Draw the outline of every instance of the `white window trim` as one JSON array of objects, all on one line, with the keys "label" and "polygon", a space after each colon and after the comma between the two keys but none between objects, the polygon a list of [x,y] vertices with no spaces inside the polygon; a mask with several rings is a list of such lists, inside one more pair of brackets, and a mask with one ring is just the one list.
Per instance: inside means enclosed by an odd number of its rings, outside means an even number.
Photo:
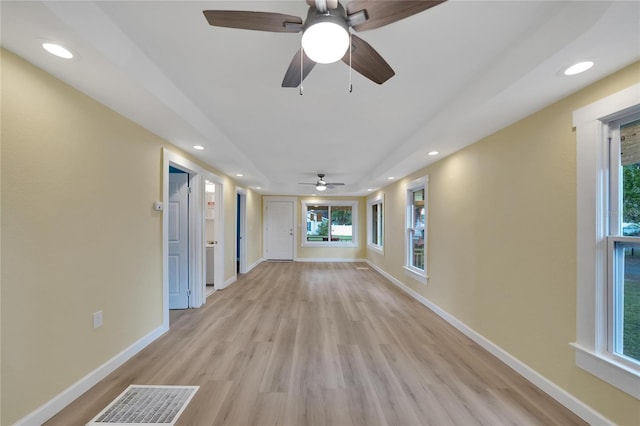
[{"label": "white window trim", "polygon": [[[372,197],[367,200],[367,245],[368,249],[377,253],[384,255],[384,234],[385,230],[384,221],[385,216],[384,213],[384,194],[379,194]],[[382,244],[373,244],[373,235],[371,226],[373,222],[372,211],[372,206],[378,203],[381,213],[381,217],[382,221],[381,226],[381,232]]]},{"label": "white window trim", "polygon": [[[427,270],[428,258],[428,242],[428,226],[427,224],[429,220],[428,199],[428,175],[408,183],[405,192],[405,245],[405,261],[403,267],[407,275],[412,278],[421,283],[426,284],[428,280]],[[420,189],[424,189],[424,195],[426,218],[424,240],[424,270],[416,268],[410,265],[409,232],[411,216],[411,206],[408,193]]]},{"label": "white window trim", "polygon": [[576,365],[612,385],[640,400],[640,369],[623,364],[616,359],[607,349],[607,308],[606,304],[607,280],[607,235],[608,153],[608,123],[617,118],[640,109],[640,83],[577,110],[573,114],[573,124],[576,130],[577,148],[577,248],[577,298],[576,303],[577,319],[576,342],[570,344],[575,350]]},{"label": "white window trim", "polygon": [[[302,240],[301,247],[330,247],[353,248],[359,247],[358,240],[358,229],[359,225],[358,220],[358,200],[301,200],[302,209],[301,220]],[[313,205],[340,206],[350,206],[352,209],[352,242],[323,242],[307,241],[306,229],[307,225],[306,221],[307,219],[306,215],[308,207]]]}]

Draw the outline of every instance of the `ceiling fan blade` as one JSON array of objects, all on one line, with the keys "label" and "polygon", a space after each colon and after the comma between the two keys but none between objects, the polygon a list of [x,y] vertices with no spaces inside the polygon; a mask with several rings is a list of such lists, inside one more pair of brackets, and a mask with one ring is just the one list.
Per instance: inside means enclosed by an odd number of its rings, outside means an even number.
[{"label": "ceiling fan blade", "polygon": [[[353,69],[365,77],[378,84],[382,84],[395,75],[394,71],[378,52],[365,41],[352,33],[351,38],[351,65]],[[349,66],[349,50],[341,60]]]},{"label": "ceiling fan blade", "polygon": [[352,26],[357,31],[363,31],[378,28],[392,23],[408,17],[445,2],[447,0],[435,1],[415,1],[393,0],[351,0],[347,5],[347,15],[349,16],[365,10],[368,18],[364,23]]},{"label": "ceiling fan blade", "polygon": [[327,186],[343,186],[346,184],[342,183],[332,182],[334,183],[326,183]]},{"label": "ceiling fan blade", "polygon": [[[301,58],[302,50],[300,48],[294,56],[286,72],[282,83],[282,87],[290,87],[294,88],[299,86],[301,83],[301,68]],[[316,64],[315,62],[308,58],[306,54],[304,54],[303,63],[303,70],[302,81],[307,76]]]},{"label": "ceiling fan blade", "polygon": [[[205,10],[203,12],[209,24],[213,26],[242,29],[276,32],[298,32],[302,30],[302,18],[295,16],[276,13],[266,12],[236,11],[220,10]],[[285,25],[287,24],[297,24],[295,25]]]}]

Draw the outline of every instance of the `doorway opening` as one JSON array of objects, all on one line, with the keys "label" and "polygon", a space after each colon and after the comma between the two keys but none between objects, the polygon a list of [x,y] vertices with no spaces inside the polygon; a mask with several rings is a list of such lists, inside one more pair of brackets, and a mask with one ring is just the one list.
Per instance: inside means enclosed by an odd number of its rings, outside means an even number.
[{"label": "doorway opening", "polygon": [[246,256],[246,190],[237,186],[236,191],[237,198],[236,203],[236,274],[247,273]]},{"label": "doorway opening", "polygon": [[[170,309],[182,309],[199,307],[203,304],[204,284],[204,191],[201,168],[196,164],[166,149],[163,149],[162,186],[163,232],[163,326],[168,330],[170,318],[169,313]],[[176,245],[178,241],[181,246],[178,250],[180,254],[176,255]]]},{"label": "doorway opening", "polygon": [[205,186],[205,203],[204,210],[205,221],[204,230],[205,252],[205,270],[204,274],[205,278],[205,290],[204,288],[205,299],[216,291],[224,288],[224,275],[223,271],[224,251],[223,245],[224,237],[224,230],[222,209],[223,201],[223,180],[216,175],[208,172],[204,172]]},{"label": "doorway opening", "polygon": [[168,261],[169,309],[186,309],[190,307],[190,302],[189,298],[191,291],[189,276],[190,253],[189,216],[191,195],[190,174],[170,164],[169,169],[169,196],[166,208],[169,223],[168,230]]}]

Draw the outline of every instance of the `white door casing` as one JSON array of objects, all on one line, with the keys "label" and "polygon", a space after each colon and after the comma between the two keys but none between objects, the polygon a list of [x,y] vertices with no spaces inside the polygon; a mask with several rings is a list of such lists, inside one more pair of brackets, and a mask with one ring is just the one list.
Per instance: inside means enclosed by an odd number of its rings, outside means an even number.
[{"label": "white door casing", "polygon": [[168,259],[169,309],[185,309],[189,307],[189,229],[188,222],[189,214],[188,185],[189,175],[185,173],[170,173],[169,180],[169,200],[167,211],[169,220],[168,233],[168,242],[169,248]]},{"label": "white door casing", "polygon": [[289,201],[268,201],[266,204],[266,233],[265,237],[266,253],[266,258],[270,260],[294,260],[294,210],[295,202]]}]

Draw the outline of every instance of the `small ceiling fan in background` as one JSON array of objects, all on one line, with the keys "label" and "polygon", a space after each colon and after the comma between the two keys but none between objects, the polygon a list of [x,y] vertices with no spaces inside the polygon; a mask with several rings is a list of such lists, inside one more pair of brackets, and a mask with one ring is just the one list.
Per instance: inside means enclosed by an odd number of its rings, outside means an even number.
[{"label": "small ceiling fan in background", "polygon": [[341,60],[366,78],[381,85],[396,74],[393,70],[377,51],[361,38],[351,33],[350,28],[358,32],[382,27],[421,12],[446,1],[360,0],[352,0],[347,3],[346,9],[336,0],[306,0],[309,8],[306,20],[296,16],[267,12],[216,10],[207,10],[203,12],[209,24],[213,26],[274,32],[302,33],[302,48],[294,56],[284,76],[282,87],[298,87],[317,63],[331,63]]},{"label": "small ceiling fan in background", "polygon": [[327,189],[331,189],[335,187],[336,186],[341,186],[345,185],[344,183],[334,182],[327,182],[324,180],[325,174],[319,173],[317,175],[319,179],[316,183],[298,183],[301,185],[311,185],[315,186],[315,189],[319,191],[324,191]]}]

